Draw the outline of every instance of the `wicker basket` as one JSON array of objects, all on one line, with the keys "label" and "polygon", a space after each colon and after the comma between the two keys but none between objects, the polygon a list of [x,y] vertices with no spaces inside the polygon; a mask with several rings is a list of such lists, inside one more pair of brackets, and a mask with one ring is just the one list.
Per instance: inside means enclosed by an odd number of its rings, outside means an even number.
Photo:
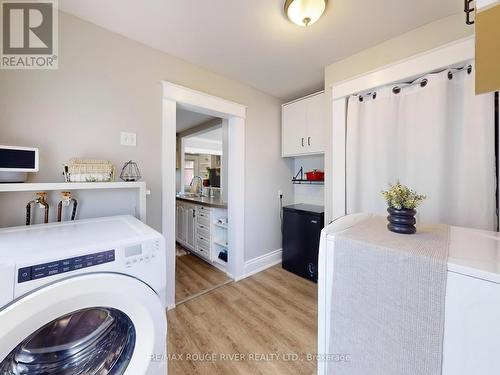
[{"label": "wicker basket", "polygon": [[114,181],[115,173],[115,168],[108,160],[84,159],[72,158],[64,167],[65,182],[109,182]]}]

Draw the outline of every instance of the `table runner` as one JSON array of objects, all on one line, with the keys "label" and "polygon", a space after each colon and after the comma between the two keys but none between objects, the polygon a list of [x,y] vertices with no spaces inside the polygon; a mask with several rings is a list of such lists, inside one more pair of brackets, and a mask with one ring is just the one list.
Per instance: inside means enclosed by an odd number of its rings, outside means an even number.
[{"label": "table runner", "polygon": [[421,226],[415,235],[396,234],[388,231],[386,218],[376,216],[334,236],[334,271],[332,297],[331,331],[329,349],[328,374],[338,375],[441,375],[445,301],[449,244],[449,227],[445,225]]}]

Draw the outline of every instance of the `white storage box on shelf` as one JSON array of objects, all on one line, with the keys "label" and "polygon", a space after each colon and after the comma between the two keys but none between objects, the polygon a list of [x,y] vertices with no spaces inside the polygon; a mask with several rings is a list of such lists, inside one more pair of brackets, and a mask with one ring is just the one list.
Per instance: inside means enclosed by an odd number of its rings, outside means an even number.
[{"label": "white storage box on shelf", "polygon": [[[498,349],[500,345],[500,233],[456,227],[451,227],[446,298],[443,364],[442,375],[469,375],[473,374],[490,375],[498,375]],[[326,358],[328,352],[332,302],[332,284],[334,268],[334,242],[335,234],[345,230],[369,218],[371,214],[354,214],[339,219],[325,228],[322,233],[324,240],[320,248],[319,261],[318,352],[320,358]],[[318,360],[318,375],[326,375],[326,362]]]}]

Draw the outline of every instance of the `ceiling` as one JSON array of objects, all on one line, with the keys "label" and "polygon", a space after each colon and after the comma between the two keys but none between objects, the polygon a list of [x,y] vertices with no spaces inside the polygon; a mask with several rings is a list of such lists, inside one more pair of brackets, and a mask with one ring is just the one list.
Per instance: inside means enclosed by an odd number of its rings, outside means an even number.
[{"label": "ceiling", "polygon": [[203,124],[215,118],[211,116],[198,113],[181,109],[177,109],[176,118],[176,133],[182,132],[193,127]]},{"label": "ceiling", "polygon": [[219,127],[209,130],[208,131],[191,136],[185,137],[187,138],[185,139],[202,141],[214,143],[222,145],[222,128],[220,125]]},{"label": "ceiling", "polygon": [[374,45],[430,22],[462,11],[464,0],[330,0],[323,18],[309,28],[298,27],[287,20],[283,13],[284,0],[151,0],[140,2],[129,0],[64,0],[59,2],[62,10],[118,33],[227,77],[240,81],[282,99],[290,99],[322,88],[325,66]]},{"label": "ceiling", "polygon": [[222,126],[191,136],[186,137],[184,143],[186,152],[189,153],[201,154],[222,155],[223,151],[223,144],[222,139],[223,135]]}]

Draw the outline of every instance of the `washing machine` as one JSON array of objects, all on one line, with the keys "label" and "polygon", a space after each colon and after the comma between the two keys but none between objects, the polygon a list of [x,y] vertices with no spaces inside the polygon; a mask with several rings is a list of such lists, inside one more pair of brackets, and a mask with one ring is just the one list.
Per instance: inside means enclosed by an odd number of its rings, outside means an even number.
[{"label": "washing machine", "polygon": [[69,374],[155,375],[167,373],[166,352],[166,264],[164,239],[161,235],[132,216],[118,216],[97,219],[0,229],[0,374]]},{"label": "washing machine", "polygon": [[[442,375],[499,375],[500,326],[499,322],[500,312],[500,233],[487,231],[450,226],[449,251],[445,305],[445,323],[444,327]],[[328,358],[332,356],[328,352],[330,338],[333,300],[332,296],[335,250],[334,241],[336,234],[361,223],[374,215],[366,213],[359,213],[340,218],[325,228],[322,233],[319,257],[318,310],[318,375],[328,375]]]}]

